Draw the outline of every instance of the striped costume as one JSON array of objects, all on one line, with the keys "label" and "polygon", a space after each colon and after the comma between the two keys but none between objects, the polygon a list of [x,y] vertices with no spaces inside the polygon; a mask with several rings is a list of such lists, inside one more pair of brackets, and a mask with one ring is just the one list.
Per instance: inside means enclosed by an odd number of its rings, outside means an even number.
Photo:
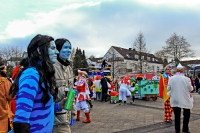
[{"label": "striped costume", "polygon": [[33,133],[51,133],[53,128],[54,120],[54,111],[61,111],[60,107],[60,103],[58,103],[54,104],[53,97],[54,96],[50,95],[50,99],[46,104],[44,107],[41,101],[41,100],[43,93],[38,84],[40,76],[36,69],[32,67],[30,67],[24,71],[21,76],[19,80],[19,90],[16,97],[16,110],[14,120],[14,122],[25,123],[31,124],[30,125],[30,132]]}]

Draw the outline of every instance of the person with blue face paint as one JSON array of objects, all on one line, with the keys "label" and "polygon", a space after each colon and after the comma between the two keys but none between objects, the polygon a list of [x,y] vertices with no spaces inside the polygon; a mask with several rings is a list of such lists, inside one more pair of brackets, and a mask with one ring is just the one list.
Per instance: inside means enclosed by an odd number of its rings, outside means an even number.
[{"label": "person with blue face paint", "polygon": [[66,99],[63,99],[55,103],[55,98],[57,97],[55,92],[55,88],[56,84],[54,75],[55,71],[53,65],[57,60],[56,57],[58,53],[54,40],[51,36],[37,34],[31,41],[28,46],[27,50],[28,54],[27,61],[22,69],[16,77],[14,82],[11,87],[9,93],[12,97],[16,97],[16,109],[14,118],[13,123],[13,132],[12,130],[9,132],[20,133],[52,133],[54,121],[54,113],[59,112],[63,109]]},{"label": "person with blue face paint", "polygon": [[[71,53],[72,47],[71,49],[71,44],[68,40],[64,38],[60,38],[55,41],[56,45],[57,50],[58,48],[59,53],[57,57],[57,62],[54,64],[55,72],[56,85],[58,96],[56,100],[58,102],[62,99],[67,96],[67,93],[70,88],[73,88],[74,84],[74,76],[72,68],[70,66],[70,61]],[[76,110],[75,103],[72,110],[73,111],[63,110],[61,112],[55,113],[55,119],[53,133],[71,133],[71,131],[70,126],[74,124],[76,121]]]},{"label": "person with blue face paint", "polygon": [[50,60],[52,63],[56,63],[57,61],[57,54],[59,54],[58,50],[56,48],[55,42],[54,41],[50,41],[50,45],[48,49],[49,56]]}]

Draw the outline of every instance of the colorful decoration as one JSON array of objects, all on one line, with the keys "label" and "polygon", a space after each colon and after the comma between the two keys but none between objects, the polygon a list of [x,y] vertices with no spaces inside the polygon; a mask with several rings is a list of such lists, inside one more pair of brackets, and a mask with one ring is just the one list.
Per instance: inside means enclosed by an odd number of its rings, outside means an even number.
[{"label": "colorful decoration", "polygon": [[[140,88],[146,87],[148,85],[154,85],[155,90],[156,89],[158,84],[158,81],[150,80],[148,80],[145,84],[137,86]],[[150,86],[149,87],[150,89]]]}]

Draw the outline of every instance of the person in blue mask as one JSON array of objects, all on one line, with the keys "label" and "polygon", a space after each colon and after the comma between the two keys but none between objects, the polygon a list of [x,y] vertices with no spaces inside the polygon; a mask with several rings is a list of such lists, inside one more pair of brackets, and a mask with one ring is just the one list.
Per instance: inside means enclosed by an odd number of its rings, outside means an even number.
[{"label": "person in blue mask", "polygon": [[[57,51],[58,49],[59,53],[57,57],[57,61],[58,62],[54,63],[55,73],[56,85],[58,96],[56,100],[58,102],[68,95],[67,94],[67,93],[70,88],[73,88],[74,84],[74,76],[72,68],[70,66],[70,61],[71,53],[72,49],[70,41],[64,38],[60,38],[55,40]],[[74,124],[76,121],[76,109],[75,102],[73,108],[71,111],[65,110],[64,109],[60,112],[55,113],[55,119],[53,133],[71,133],[71,131],[70,126]]]},{"label": "person in blue mask", "polygon": [[18,74],[10,90],[10,94],[14,97],[16,97],[16,110],[14,119],[13,124],[13,129],[14,133],[51,133],[53,129],[54,119],[54,113],[62,110],[66,101],[66,98],[61,100],[60,102],[55,103],[54,100],[56,98],[55,87],[55,83],[54,73],[55,73],[53,65],[57,60],[57,56],[58,52],[53,38],[51,36],[43,35],[38,34],[33,38],[29,44],[27,49],[28,55],[28,65],[23,68]]}]

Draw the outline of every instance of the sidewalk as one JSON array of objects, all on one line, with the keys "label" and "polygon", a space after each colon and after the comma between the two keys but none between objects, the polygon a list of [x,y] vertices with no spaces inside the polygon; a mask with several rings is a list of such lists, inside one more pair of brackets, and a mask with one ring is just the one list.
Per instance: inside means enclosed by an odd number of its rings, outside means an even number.
[{"label": "sidewalk", "polygon": [[[82,123],[81,121],[77,122],[71,127],[72,133],[173,133],[175,132],[174,127],[174,121],[172,124],[163,122],[164,113],[163,108],[163,100],[161,99],[156,100],[158,101],[151,101],[135,100],[135,104],[133,105],[128,104],[126,105],[110,104],[109,102],[105,102],[93,101],[93,107],[91,110],[91,123],[87,124]],[[190,125],[189,123],[190,131],[192,133],[200,133],[200,96],[196,93],[192,93],[194,97],[194,106],[192,110],[191,109]],[[84,120],[85,118],[83,111],[81,113],[81,120]],[[128,98],[128,103],[130,103],[130,98]]]}]

